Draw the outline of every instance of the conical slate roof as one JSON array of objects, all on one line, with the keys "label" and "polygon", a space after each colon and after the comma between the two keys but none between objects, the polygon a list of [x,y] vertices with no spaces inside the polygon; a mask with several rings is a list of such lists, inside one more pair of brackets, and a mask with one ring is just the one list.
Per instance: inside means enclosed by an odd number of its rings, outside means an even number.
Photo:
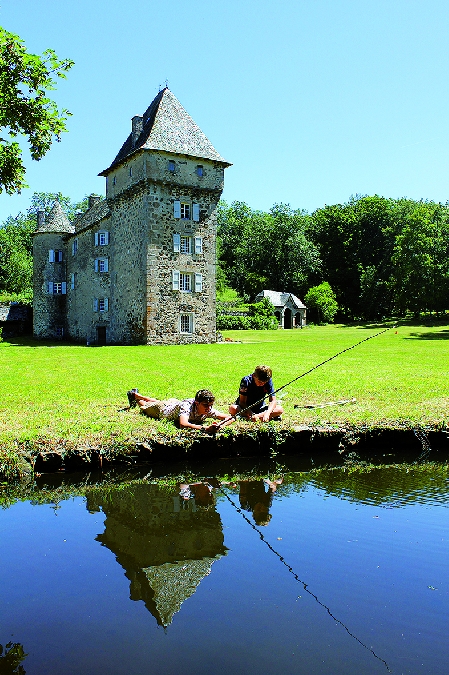
[{"label": "conical slate roof", "polygon": [[141,119],[142,128],[137,138],[133,138],[133,132],[129,135],[110,167],[98,175],[107,175],[115,166],[138,150],[146,149],[193,156],[199,158],[208,159],[223,163],[226,167],[231,165],[216,150],[191,117],[168,88],[164,88],[153,100]]},{"label": "conical slate roof", "polygon": [[41,233],[74,233],[75,230],[74,225],[72,225],[64,212],[59,202],[60,201],[55,201],[49,216],[45,219],[44,223],[37,228],[36,232]]},{"label": "conical slate roof", "polygon": [[193,594],[205,576],[210,574],[212,565],[220,556],[213,558],[205,558],[198,560],[189,560],[172,563],[167,563],[157,566],[142,569],[154,593],[155,616],[160,624],[166,627],[171,624],[173,617],[181,608],[182,603]]}]

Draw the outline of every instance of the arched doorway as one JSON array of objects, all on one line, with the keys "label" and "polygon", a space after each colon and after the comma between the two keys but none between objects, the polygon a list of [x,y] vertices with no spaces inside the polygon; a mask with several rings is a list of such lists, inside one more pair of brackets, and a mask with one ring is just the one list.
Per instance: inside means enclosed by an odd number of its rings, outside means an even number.
[{"label": "arched doorway", "polygon": [[299,312],[297,312],[294,317],[294,323],[296,327],[301,327],[302,329],[302,314]]},{"label": "arched doorway", "polygon": [[284,311],[284,324],[283,322],[284,329],[291,329],[292,327],[292,312],[289,308],[285,308]]}]

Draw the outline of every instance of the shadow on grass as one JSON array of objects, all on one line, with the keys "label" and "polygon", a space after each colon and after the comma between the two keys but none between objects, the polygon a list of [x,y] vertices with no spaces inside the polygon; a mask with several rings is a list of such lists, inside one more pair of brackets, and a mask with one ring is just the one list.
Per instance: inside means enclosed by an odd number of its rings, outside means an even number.
[{"label": "shadow on grass", "polygon": [[434,340],[449,340],[449,329],[446,329],[436,332],[410,333],[409,337],[405,337],[404,339],[411,339]]},{"label": "shadow on grass", "polygon": [[67,341],[57,340],[37,340],[31,337],[23,337],[7,338],[0,344],[0,348],[15,347],[41,348],[68,347],[68,346],[75,347],[85,347],[85,345]]}]

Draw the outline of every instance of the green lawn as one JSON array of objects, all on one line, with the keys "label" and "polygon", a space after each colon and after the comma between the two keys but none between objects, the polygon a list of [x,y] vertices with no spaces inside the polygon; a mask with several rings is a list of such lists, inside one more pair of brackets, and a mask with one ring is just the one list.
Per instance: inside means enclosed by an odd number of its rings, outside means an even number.
[{"label": "green lawn", "polygon": [[[127,406],[126,390],[137,386],[141,392],[161,398],[193,396],[198,388],[209,387],[215,393],[218,407],[224,410],[236,398],[240,379],[261,362],[272,366],[275,387],[279,387],[341,351],[382,330],[382,325],[358,326],[327,326],[288,331],[228,331],[223,334],[234,341],[210,345],[111,347],[98,348],[24,340],[0,343],[0,443],[64,439],[72,443],[99,442],[146,437],[158,429],[170,434],[172,425],[150,421],[135,410],[121,410]],[[449,326],[399,325],[341,355],[294,382],[279,393],[285,408],[282,426],[350,423],[356,425],[413,425],[446,426],[449,418]],[[311,409],[293,407],[356,398],[353,404]]]}]

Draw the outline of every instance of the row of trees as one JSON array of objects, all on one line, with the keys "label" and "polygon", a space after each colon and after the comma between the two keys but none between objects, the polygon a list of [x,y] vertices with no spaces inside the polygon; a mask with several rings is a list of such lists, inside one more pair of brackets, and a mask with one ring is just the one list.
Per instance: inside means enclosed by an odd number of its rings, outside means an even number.
[{"label": "row of trees", "polygon": [[264,288],[291,292],[305,300],[310,289],[319,286],[321,297],[328,287],[338,306],[341,318],[349,320],[378,318],[396,313],[432,311],[444,311],[449,303],[449,205],[408,199],[390,199],[377,196],[355,196],[346,203],[321,208],[311,214],[282,205],[275,205],[268,213],[253,210],[244,203],[222,204],[219,213],[219,255],[221,288],[227,284],[244,296],[251,297]]},{"label": "row of trees", "polygon": [[[358,196],[350,199],[348,203],[324,207],[311,214],[282,205],[275,205],[268,213],[254,210],[242,202],[220,204],[218,223],[218,288],[221,293],[228,287],[234,289],[243,300],[250,301],[262,289],[292,292],[305,301],[306,305],[320,309],[317,319],[331,320],[338,307],[340,318],[348,320],[364,319],[369,320],[398,313],[431,311],[440,312],[448,308],[449,294],[449,205],[403,199]],[[32,234],[36,227],[38,210],[42,209],[48,214],[55,199],[59,200],[70,219],[78,209],[87,209],[87,198],[76,204],[59,193],[34,193],[28,213],[9,218],[0,227],[0,293],[32,297]]]}]

